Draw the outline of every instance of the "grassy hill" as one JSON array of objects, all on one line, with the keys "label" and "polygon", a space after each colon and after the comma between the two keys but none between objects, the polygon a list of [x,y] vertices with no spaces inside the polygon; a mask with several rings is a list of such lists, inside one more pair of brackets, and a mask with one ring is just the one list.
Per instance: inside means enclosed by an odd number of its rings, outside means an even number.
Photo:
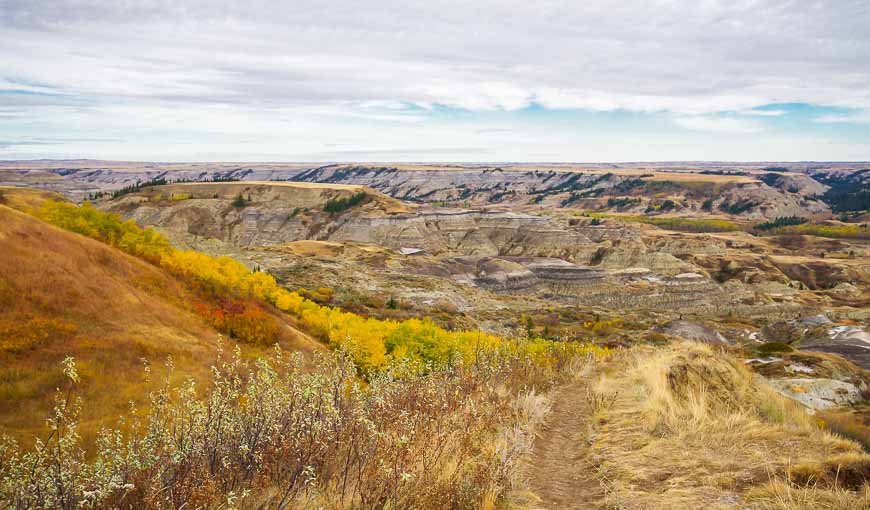
[{"label": "grassy hill", "polygon": [[[220,358],[221,342],[218,331],[189,306],[198,298],[190,286],[164,270],[97,241],[62,230],[9,207],[0,205],[0,334],[0,431],[26,440],[44,427],[44,418],[53,404],[53,391],[63,378],[60,362],[67,356],[75,356],[81,373],[83,398],[89,403],[83,417],[82,433],[87,436],[128,408],[130,402],[142,403],[150,391],[161,382],[165,361],[171,357],[178,377],[209,378],[211,365]],[[313,351],[321,346],[293,328],[286,319],[275,315],[282,328],[282,346],[292,350]],[[37,204],[39,197],[27,192],[11,194],[4,194],[13,204]],[[242,345],[245,356],[262,355],[269,347]],[[143,358],[153,364],[150,381],[145,380]]]}]

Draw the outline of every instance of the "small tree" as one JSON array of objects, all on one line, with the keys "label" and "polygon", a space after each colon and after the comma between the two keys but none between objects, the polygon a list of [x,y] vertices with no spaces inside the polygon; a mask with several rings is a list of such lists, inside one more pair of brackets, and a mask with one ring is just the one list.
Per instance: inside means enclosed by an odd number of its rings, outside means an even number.
[{"label": "small tree", "polygon": [[248,201],[239,193],[232,203],[233,207],[240,208],[244,208],[248,203]]}]

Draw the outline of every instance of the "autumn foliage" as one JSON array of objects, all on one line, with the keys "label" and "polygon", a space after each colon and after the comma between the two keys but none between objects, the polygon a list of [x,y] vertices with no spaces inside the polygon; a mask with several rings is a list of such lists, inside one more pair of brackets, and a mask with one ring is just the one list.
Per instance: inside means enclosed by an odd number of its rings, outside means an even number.
[{"label": "autumn foliage", "polygon": [[124,221],[117,215],[105,213],[86,203],[79,207],[68,203],[48,200],[35,212],[35,216],[58,227],[87,236],[114,246],[132,255],[141,257],[153,262],[159,261],[161,256],[171,248],[166,239],[151,228],[143,229],[137,226],[132,220]]},{"label": "autumn foliage", "polygon": [[[525,338],[511,340],[479,331],[447,331],[428,319],[398,321],[367,318],[318,303],[281,287],[269,273],[251,271],[233,259],[174,249],[161,235],[90,207],[47,202],[34,215],[61,227],[98,239],[159,266],[175,285],[161,287],[167,296],[183,293],[185,307],[238,342],[272,346],[288,321],[334,348],[336,352],[288,355],[277,348],[272,359],[245,360],[238,344],[231,360],[214,365],[209,385],[168,360],[163,368],[144,364],[148,401],[119,410],[119,424],[94,436],[85,435],[86,415],[96,402],[77,396],[92,383],[95,364],[78,364],[70,357],[63,362],[65,381],[56,381],[56,405],[46,422],[49,430],[29,448],[0,437],[0,508],[457,508],[490,507],[521,485],[517,467],[533,436],[531,427],[540,392],[577,371],[577,365],[607,351],[593,346]],[[7,337],[23,337],[21,344],[2,346],[10,351],[39,345],[46,331],[53,335],[78,334],[59,317],[2,324]],[[98,251],[112,251],[89,241],[82,267],[100,258]],[[152,270],[152,266],[130,257],[121,257]],[[97,352],[108,352],[106,344],[94,344]],[[224,340],[216,340],[224,357]],[[112,362],[127,353],[114,352]],[[151,382],[164,381],[156,390]]]},{"label": "autumn foliage", "polygon": [[368,318],[333,307],[323,306],[283,287],[268,273],[250,270],[242,264],[228,257],[215,257],[194,251],[177,250],[171,247],[166,239],[151,229],[142,229],[131,221],[124,222],[116,215],[103,212],[86,203],[80,207],[64,203],[49,201],[35,212],[36,216],[56,225],[114,245],[126,252],[152,261],[168,271],[193,283],[203,298],[203,303],[194,305],[197,312],[219,329],[242,341],[259,344],[273,344],[278,330],[263,307],[271,306],[290,315],[300,327],[327,344],[349,352],[357,366],[365,373],[383,370],[396,360],[416,361],[421,367],[474,361],[483,353],[497,351],[521,351],[535,356],[538,362],[546,364],[555,353],[598,351],[594,346],[529,339],[518,342],[480,331],[447,331],[428,319],[412,319],[401,321]]},{"label": "autumn foliage", "polygon": [[247,343],[267,346],[273,344],[279,333],[279,328],[273,317],[266,313],[256,302],[222,299],[216,305],[203,302],[194,304],[194,310],[209,321],[216,329]]}]

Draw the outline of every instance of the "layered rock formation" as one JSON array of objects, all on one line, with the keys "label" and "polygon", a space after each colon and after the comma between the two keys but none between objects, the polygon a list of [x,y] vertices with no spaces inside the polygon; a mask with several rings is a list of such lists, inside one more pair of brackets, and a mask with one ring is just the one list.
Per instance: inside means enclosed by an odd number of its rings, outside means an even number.
[{"label": "layered rock formation", "polygon": [[294,181],[365,185],[398,199],[428,204],[464,207],[509,207],[529,210],[576,209],[628,212],[637,214],[658,213],[693,215],[724,214],[756,219],[784,216],[827,216],[831,207],[817,197],[827,197],[828,185],[818,182],[834,174],[850,176],[860,170],[831,163],[830,169],[789,164],[767,172],[764,166],[752,164],[649,164],[577,165],[555,164],[455,165],[329,165],[254,163],[140,163],[80,160],[0,163],[0,182],[43,187],[67,193],[71,198],[79,200],[95,193],[115,190],[141,182],[164,178],[167,182],[225,180],[260,181]]}]

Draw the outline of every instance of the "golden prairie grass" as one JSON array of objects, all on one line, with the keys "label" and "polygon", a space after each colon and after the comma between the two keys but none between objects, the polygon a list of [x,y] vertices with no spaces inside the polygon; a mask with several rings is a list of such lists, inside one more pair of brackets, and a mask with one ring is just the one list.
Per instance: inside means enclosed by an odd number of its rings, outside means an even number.
[{"label": "golden prairie grass", "polygon": [[781,479],[777,479],[758,488],[749,491],[749,498],[763,510],[866,510],[870,505],[870,490],[867,485],[857,490],[849,490],[841,487],[825,488],[815,484],[807,486],[798,486]]},{"label": "golden prairie grass", "polygon": [[819,413],[819,418],[827,429],[842,436],[856,441],[863,445],[866,450],[870,451],[870,410],[866,405],[855,411],[847,410],[827,410]]},{"label": "golden prairie grass", "polygon": [[[861,476],[868,458],[859,445],[823,430],[799,405],[775,393],[764,385],[735,357],[700,344],[676,344],[662,349],[641,348],[626,356],[626,369],[616,370],[599,382],[596,391],[604,395],[612,395],[612,405],[598,412],[595,451],[611,488],[611,499],[628,508],[730,508],[734,497],[747,501],[757,498],[770,502],[751,490],[764,486],[784,476],[795,490],[804,490],[813,484],[814,497],[850,498],[860,502]],[[853,473],[851,485],[843,487],[844,476],[835,484],[830,472]],[[800,477],[793,466],[802,466]]]},{"label": "golden prairie grass", "polygon": [[45,200],[63,200],[62,196],[58,193],[43,190],[6,186],[0,186],[0,205],[5,205],[14,209],[25,211],[33,209],[40,206]]},{"label": "golden prairie grass", "polygon": [[[188,303],[195,297],[191,290],[159,268],[96,241],[64,231],[4,206],[0,206],[0,343],[0,431],[29,442],[42,429],[46,412],[51,409],[53,392],[62,376],[57,363],[69,354],[77,357],[82,375],[80,392],[91,404],[83,411],[81,433],[89,437],[133,402],[143,403],[153,387],[141,378],[143,357],[156,363],[155,371],[160,373],[163,360],[171,356],[179,370],[200,380],[208,380],[210,365],[218,361],[220,340],[217,332],[189,309]],[[319,344],[300,335],[285,343],[285,348],[307,350],[320,349]],[[243,345],[244,356],[262,355],[267,349]]]}]

